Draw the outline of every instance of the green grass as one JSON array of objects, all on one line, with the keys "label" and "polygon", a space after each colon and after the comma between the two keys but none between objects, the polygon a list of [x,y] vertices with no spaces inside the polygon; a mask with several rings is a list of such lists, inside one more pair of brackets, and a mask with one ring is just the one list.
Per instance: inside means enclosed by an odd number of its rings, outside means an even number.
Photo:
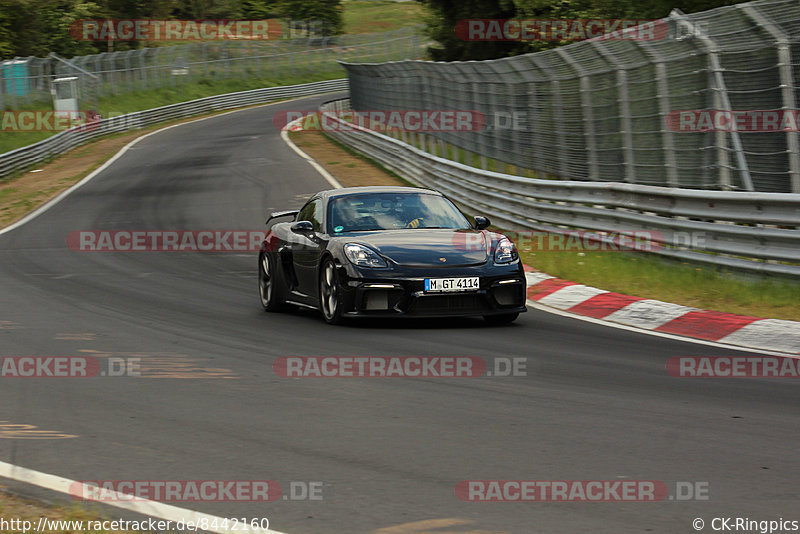
[{"label": "green grass", "polygon": [[401,2],[396,2],[384,0],[371,1],[355,0],[344,0],[343,6],[344,32],[350,34],[372,33],[392,30],[422,23],[425,11],[421,4],[415,1]]},{"label": "green grass", "polygon": [[[444,154],[437,139],[432,147],[428,138],[417,135],[415,142],[411,145],[435,156],[441,157],[483,170],[485,164],[485,170],[510,174],[532,178],[556,179],[552,176],[543,176],[535,170],[523,168],[507,163],[503,164],[497,159],[488,157],[482,158],[480,155],[448,143],[444,144]],[[399,140],[403,140],[401,136],[397,131],[389,135]]]},{"label": "green grass", "polygon": [[338,70],[331,72],[322,72],[291,76],[252,78],[235,78],[220,80],[203,79],[196,83],[188,83],[173,87],[169,87],[129,93],[106,97],[99,100],[98,105],[101,115],[107,116],[113,113],[124,113],[143,110],[205,97],[234,92],[270,87],[285,86],[340,78],[344,77],[344,72]]},{"label": "green grass", "polygon": [[[344,77],[344,72],[338,70],[331,72],[323,72],[292,76],[254,78],[243,78],[216,80],[204,79],[196,83],[187,83],[175,86],[128,93],[101,98],[98,102],[99,111],[103,118],[167,105],[220,94],[269,87],[291,85]],[[44,132],[0,132],[0,154],[39,141],[57,133],[56,131]]]},{"label": "green grass", "polygon": [[8,132],[0,132],[0,154],[25,146],[38,142],[58,132],[16,132],[10,131]]},{"label": "green grass", "polygon": [[754,276],[746,278],[727,270],[708,265],[673,261],[642,252],[588,252],[520,251],[524,262],[550,275],[587,285],[625,294],[654,299],[698,308],[763,317],[800,321],[800,283],[786,278],[773,279]]}]

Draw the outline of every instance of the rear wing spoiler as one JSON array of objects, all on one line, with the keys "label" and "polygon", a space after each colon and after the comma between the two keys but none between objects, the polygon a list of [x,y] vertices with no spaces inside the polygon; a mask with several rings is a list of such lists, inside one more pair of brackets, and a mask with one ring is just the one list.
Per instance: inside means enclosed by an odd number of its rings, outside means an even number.
[{"label": "rear wing spoiler", "polygon": [[274,212],[270,215],[265,224],[269,224],[271,220],[278,218],[286,217],[290,216],[295,217],[299,212],[299,210],[289,210],[285,211]]}]

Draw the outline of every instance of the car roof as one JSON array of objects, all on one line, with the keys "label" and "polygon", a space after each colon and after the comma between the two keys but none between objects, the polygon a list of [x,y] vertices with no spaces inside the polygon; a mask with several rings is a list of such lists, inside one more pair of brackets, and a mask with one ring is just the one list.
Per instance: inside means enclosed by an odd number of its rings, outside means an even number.
[{"label": "car roof", "polygon": [[395,186],[364,186],[362,187],[352,187],[328,190],[319,192],[318,196],[328,199],[333,198],[357,194],[374,193],[415,193],[430,194],[439,196],[443,196],[440,192],[433,190],[413,187]]}]

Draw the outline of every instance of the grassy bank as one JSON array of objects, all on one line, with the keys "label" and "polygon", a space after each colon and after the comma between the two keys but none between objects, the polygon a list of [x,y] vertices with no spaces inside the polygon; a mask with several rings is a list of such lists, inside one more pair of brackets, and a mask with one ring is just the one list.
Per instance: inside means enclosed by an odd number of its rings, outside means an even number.
[{"label": "grassy bank", "polygon": [[386,0],[369,1],[359,0],[345,0],[343,4],[344,33],[357,34],[387,31],[422,23],[425,10],[419,2],[412,1],[404,2],[397,2]]},{"label": "grassy bank", "polygon": [[718,269],[713,266],[669,260],[641,252],[531,252],[521,251],[521,256],[526,263],[553,276],[612,291],[694,307],[762,317],[785,319],[800,321],[800,283],[786,279],[744,278],[724,269]]},{"label": "grassy bank", "polygon": [[[299,84],[341,78],[345,76],[344,70],[339,69],[335,71],[276,78],[244,78],[213,80],[209,79],[201,80],[197,83],[188,83],[171,87],[146,90],[101,98],[98,102],[98,108],[101,116],[106,117],[119,115],[221,94],[263,88]],[[4,153],[42,140],[59,132],[31,132],[8,131],[0,133],[0,153]],[[41,111],[51,111],[48,107]]]}]

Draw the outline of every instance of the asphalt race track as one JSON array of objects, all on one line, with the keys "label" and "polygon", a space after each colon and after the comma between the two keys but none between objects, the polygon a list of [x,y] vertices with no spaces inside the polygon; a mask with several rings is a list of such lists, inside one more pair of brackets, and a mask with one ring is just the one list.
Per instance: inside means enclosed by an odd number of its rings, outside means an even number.
[{"label": "asphalt race track", "polygon": [[[79,356],[140,358],[149,376],[77,378],[0,378],[0,461],[76,480],[275,480],[287,493],[291,481],[322,482],[322,500],[279,500],[275,502],[183,502],[175,505],[224,517],[269,517],[272,529],[289,533],[447,532],[666,532],[693,532],[692,519],[703,518],[709,531],[713,517],[746,517],[756,520],[799,519],[800,395],[797,379],[684,379],[668,376],[664,364],[672,356],[737,355],[735,351],[630,332],[531,310],[509,327],[487,327],[482,320],[363,322],[332,328],[310,310],[271,315],[262,311],[256,294],[256,253],[81,252],[68,249],[66,235],[75,230],[262,230],[267,212],[298,207],[307,196],[330,185],[281,141],[271,117],[278,110],[315,109],[323,97],[240,111],[166,130],[138,143],[100,175],[36,219],[0,237],[0,356]],[[282,378],[273,373],[272,362],[281,356],[478,356],[492,367],[495,358],[527,358],[527,376],[464,379]],[[453,493],[460,480],[663,480],[674,494],[676,481],[707,484],[709,500],[645,502],[463,502]],[[31,425],[42,434],[2,433],[3,425]]]}]

